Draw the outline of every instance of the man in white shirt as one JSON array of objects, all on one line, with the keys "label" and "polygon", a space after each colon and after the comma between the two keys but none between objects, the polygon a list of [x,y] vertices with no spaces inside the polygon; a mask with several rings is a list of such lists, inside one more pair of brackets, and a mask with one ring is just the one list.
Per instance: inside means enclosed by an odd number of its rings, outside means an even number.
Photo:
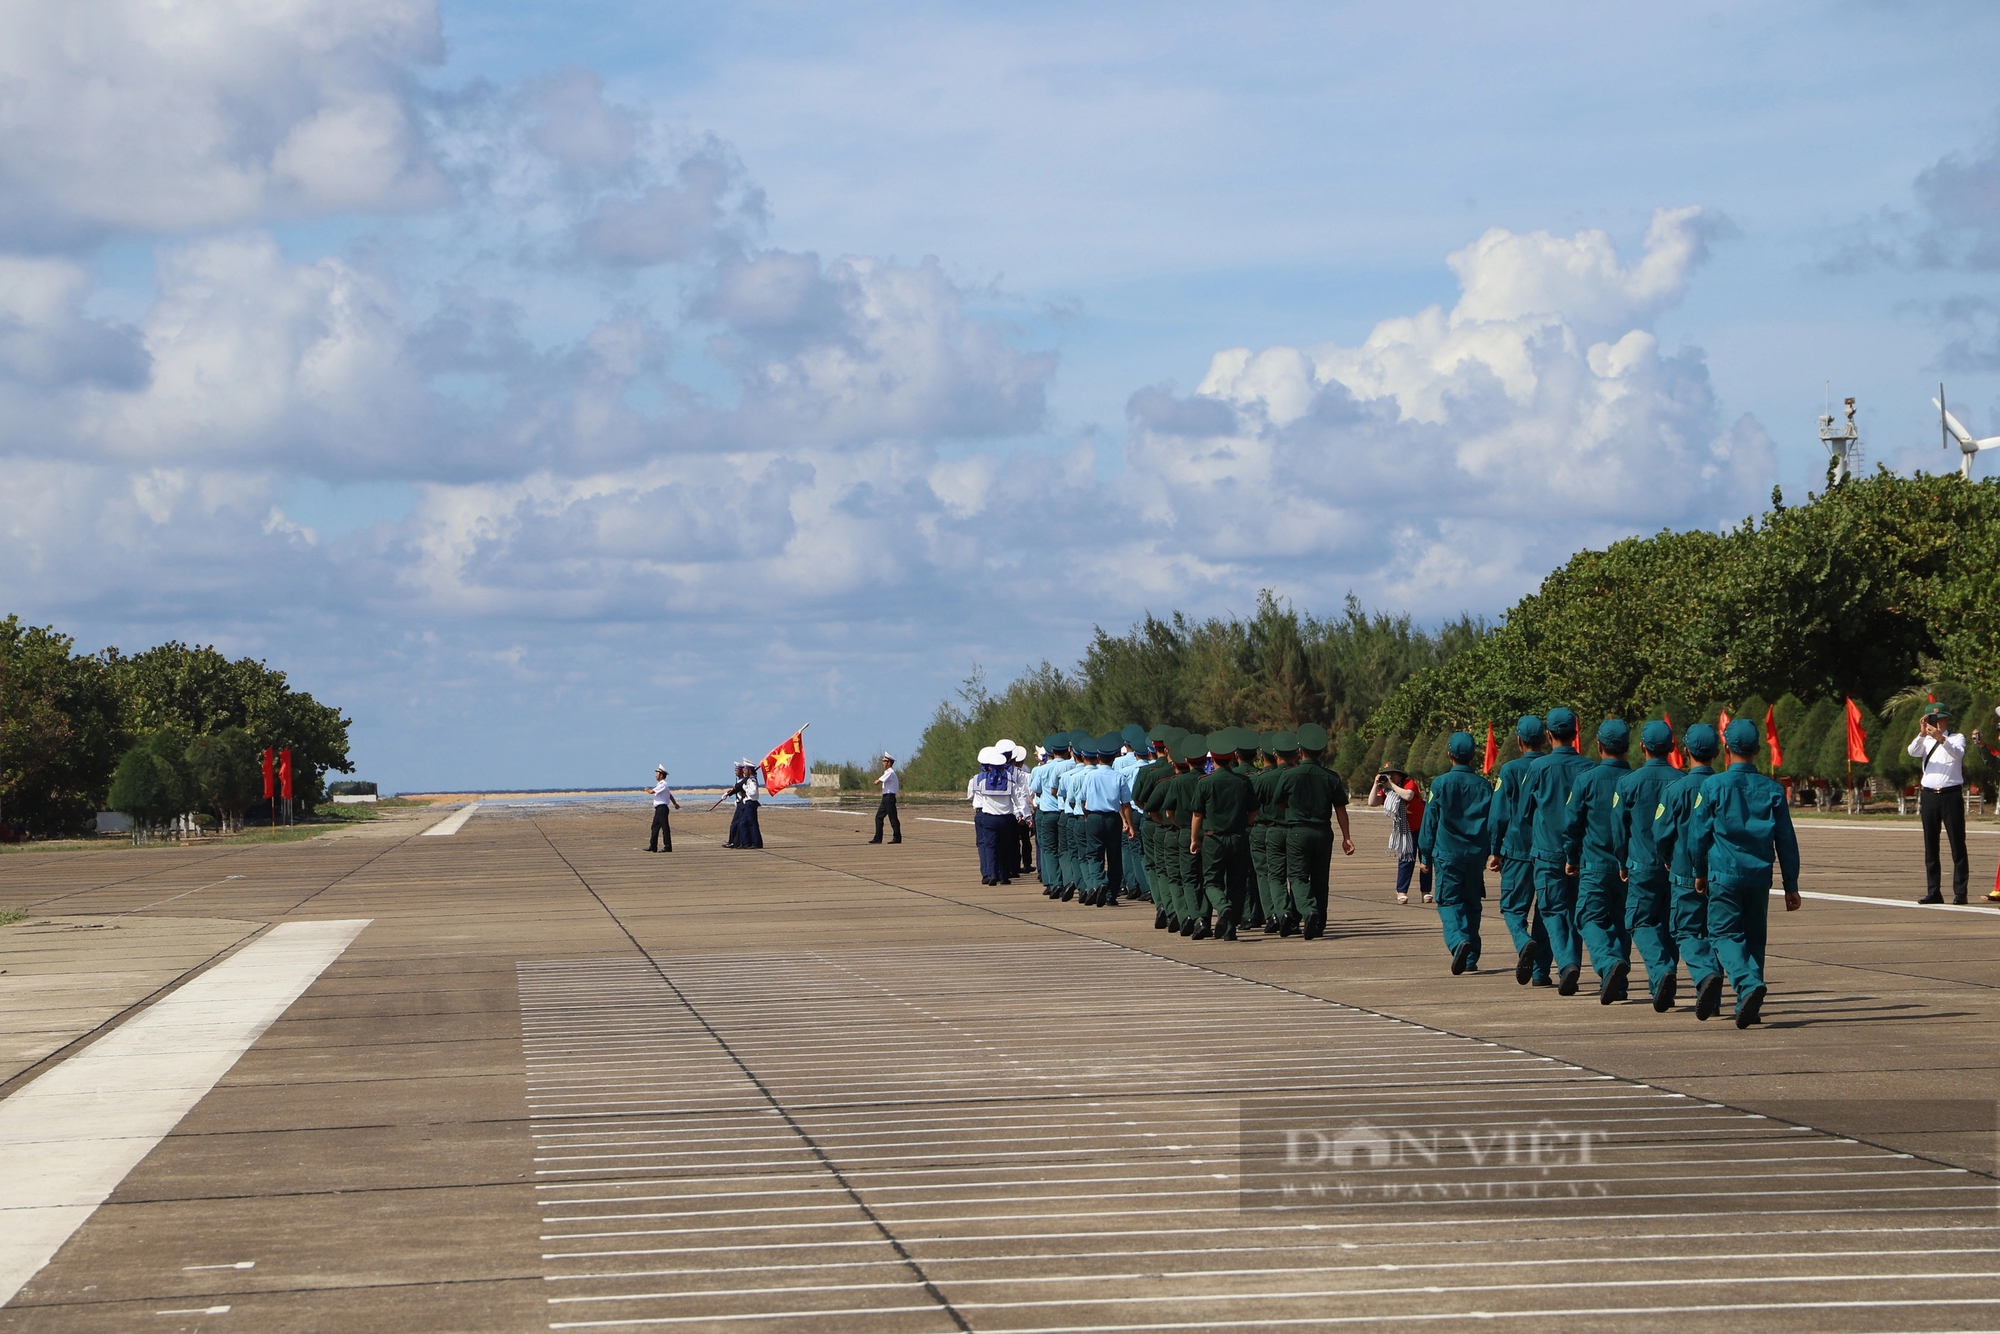
[{"label": "man in white shirt", "polygon": [[[668,771],[662,766],[657,766],[655,771],[656,783],[650,790],[653,804],[653,817],[647,852],[672,851],[671,833],[669,823],[669,808],[678,809],[678,802],[667,783]],[[664,847],[659,846],[664,840]]]},{"label": "man in white shirt", "polygon": [[[1965,839],[1963,762],[1967,745],[1966,735],[1950,732],[1951,715],[1945,705],[1932,703],[1921,718],[1919,735],[1910,743],[1907,753],[1921,762],[1920,816],[1923,828],[1927,893],[1918,903],[1942,904],[1939,836],[1941,827],[1948,836],[1953,859],[1953,903],[1963,905],[1968,901],[1969,865]],[[1972,733],[1975,743],[1979,732]]]},{"label": "man in white shirt", "polygon": [[874,781],[881,786],[882,794],[875,817],[874,837],[869,842],[880,845],[883,841],[883,826],[886,819],[892,831],[891,843],[898,844],[902,841],[896,800],[900,790],[900,777],[894,766],[894,757],[885,753],[882,757],[882,771]]}]

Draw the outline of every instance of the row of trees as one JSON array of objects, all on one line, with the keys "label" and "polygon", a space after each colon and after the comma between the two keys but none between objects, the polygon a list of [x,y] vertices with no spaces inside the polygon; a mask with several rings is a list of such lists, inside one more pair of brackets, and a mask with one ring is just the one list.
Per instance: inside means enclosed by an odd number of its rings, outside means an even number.
[{"label": "row of trees", "polygon": [[1045,661],[1028,669],[998,694],[990,693],[976,667],[955,701],[942,702],[904,771],[906,784],[916,790],[956,790],[976,768],[977,749],[1003,735],[1030,744],[1058,730],[1084,729],[1098,734],[1131,723],[1179,725],[1202,733],[1234,725],[1271,731],[1309,721],[1324,721],[1342,745],[1359,736],[1374,709],[1411,675],[1463,653],[1489,633],[1484,623],[1466,616],[1431,633],[1415,626],[1410,617],[1365,612],[1351,596],[1340,615],[1323,620],[1284,604],[1265,591],[1253,616],[1195,620],[1179,613],[1166,620],[1147,615],[1120,636],[1098,628],[1080,664],[1068,671]]},{"label": "row of trees", "polygon": [[323,799],[327,771],[351,772],[346,716],[289,685],[285,674],[256,659],[229,659],[214,649],[172,642],[129,656],[114,648],[79,655],[71,638],[50,627],[30,627],[13,615],[0,622],[0,820],[16,832],[49,835],[86,830],[111,799],[114,780],[130,766],[131,780],[179,807],[161,818],[205,808],[233,821],[261,798],[261,763],[254,763],[255,797],[236,800],[244,779],[242,756],[289,746],[294,754],[295,794],[306,810]]}]

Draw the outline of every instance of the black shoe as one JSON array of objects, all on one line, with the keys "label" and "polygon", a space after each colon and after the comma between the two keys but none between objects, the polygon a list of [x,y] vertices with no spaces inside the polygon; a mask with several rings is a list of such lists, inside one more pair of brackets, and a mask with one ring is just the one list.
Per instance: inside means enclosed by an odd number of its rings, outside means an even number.
[{"label": "black shoe", "polygon": [[1167,914],[1162,910],[1158,910],[1156,914],[1154,925],[1154,929],[1165,929],[1168,922]]},{"label": "black shoe", "polygon": [[1074,887],[1065,887],[1060,896],[1060,900],[1066,902],[1071,900],[1074,896],[1076,892]]},{"label": "black shoe", "polygon": [[1313,939],[1323,938],[1326,934],[1327,920],[1322,912],[1309,919],[1302,933]]},{"label": "black shoe", "polygon": [[1762,985],[1753,988],[1747,995],[1738,998],[1735,1016],[1735,1026],[1740,1030],[1761,1021],[1761,1008],[1766,995],[1766,988]]},{"label": "black shoe", "polygon": [[1264,934],[1279,934],[1283,928],[1281,919],[1275,916],[1266,918],[1262,929]]},{"label": "black shoe", "polygon": [[1698,986],[1695,1012],[1698,1020],[1705,1021],[1719,1013],[1723,980],[1720,972],[1706,977]]},{"label": "black shoe", "polygon": [[1952,901],[1953,905],[1958,906],[1967,906],[1968,902],[1967,898],[1963,897],[1955,897]]},{"label": "black shoe", "polygon": [[1281,937],[1286,938],[1298,933],[1301,928],[1301,921],[1297,914],[1288,912],[1280,921],[1278,930]]},{"label": "black shoe", "polygon": [[903,840],[899,837],[895,837],[887,841],[891,844],[900,844]]},{"label": "black shoe", "polygon": [[1516,982],[1520,985],[1527,985],[1533,972],[1533,968],[1538,952],[1538,942],[1532,939],[1519,952],[1514,972]]},{"label": "black shoe", "polygon": [[1237,924],[1232,913],[1226,913],[1218,920],[1215,930],[1215,935],[1224,941],[1233,942],[1238,940]]},{"label": "black shoe", "polygon": [[1178,929],[1178,934],[1185,938],[1191,938],[1198,924],[1197,919],[1191,918],[1181,923]]},{"label": "black shoe", "polygon": [[1572,965],[1560,969],[1558,976],[1558,994],[1565,997],[1576,995],[1579,987],[1580,966]]},{"label": "black shoe", "polygon": [[1451,974],[1455,976],[1462,975],[1466,970],[1468,959],[1472,951],[1472,942],[1468,940],[1462,942],[1453,952],[1450,968]]},{"label": "black shoe", "polygon": [[1098,906],[1105,907],[1112,907],[1119,906],[1120,902],[1119,896],[1114,892],[1110,892],[1102,897]]},{"label": "black shoe", "polygon": [[871,845],[880,845],[883,841],[879,836],[866,841]]},{"label": "black shoe", "polygon": [[1611,970],[1602,980],[1600,986],[1600,1004],[1609,1005],[1623,999],[1626,993],[1630,966],[1629,961],[1621,960],[1612,966]]},{"label": "black shoe", "polygon": [[1933,905],[1942,904],[1944,900],[1941,894],[1930,894],[1915,901],[1921,905]]},{"label": "black shoe", "polygon": [[1206,916],[1196,919],[1193,930],[1188,937],[1193,940],[1202,940],[1210,938],[1214,934],[1208,920]]},{"label": "black shoe", "polygon": [[1670,972],[1660,981],[1653,994],[1652,1004],[1656,1013],[1664,1013],[1673,1008],[1677,994],[1677,973]]},{"label": "black shoe", "polygon": [[1555,986],[1554,982],[1546,976],[1540,976],[1531,978],[1530,986],[1534,987],[1543,988]]}]

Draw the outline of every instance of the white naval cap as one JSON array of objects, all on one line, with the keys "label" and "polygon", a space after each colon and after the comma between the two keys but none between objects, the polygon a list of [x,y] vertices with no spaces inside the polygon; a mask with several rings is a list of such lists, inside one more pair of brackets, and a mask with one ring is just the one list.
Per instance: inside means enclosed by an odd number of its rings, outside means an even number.
[{"label": "white naval cap", "polygon": [[977,762],[982,765],[1005,763],[1003,754],[998,746],[988,746],[981,749],[977,755]]}]

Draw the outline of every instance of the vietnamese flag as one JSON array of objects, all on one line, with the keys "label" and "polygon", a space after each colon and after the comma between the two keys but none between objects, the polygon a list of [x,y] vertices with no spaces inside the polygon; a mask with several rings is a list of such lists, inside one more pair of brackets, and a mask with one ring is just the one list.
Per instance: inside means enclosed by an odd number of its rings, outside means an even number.
[{"label": "vietnamese flag", "polygon": [[[1679,771],[1684,768],[1681,745],[1677,734],[1673,746],[1667,758],[1670,765]],[[1674,729],[1670,713],[1663,709],[1663,719],[1670,732]]]},{"label": "vietnamese flag", "polygon": [[274,796],[273,777],[273,751],[267,747],[262,753],[262,775],[263,797],[268,801]]},{"label": "vietnamese flag", "polygon": [[294,795],[292,750],[284,747],[280,752],[280,769],[281,795],[284,800],[291,801]]},{"label": "vietnamese flag", "polygon": [[1489,722],[1486,734],[1484,757],[1482,773],[1488,774],[1492,773],[1498,761],[1499,750],[1496,739],[1493,724]]},{"label": "vietnamese flag", "polygon": [[1850,763],[1870,763],[1869,758],[1865,751],[1865,732],[1859,707],[1851,697],[1846,697],[1847,755]]},{"label": "vietnamese flag", "polygon": [[1770,761],[1773,772],[1784,763],[1778,735],[1775,725],[1774,706],[1767,706],[1767,715],[1764,725],[1765,739],[1770,752]]},{"label": "vietnamese flag", "polygon": [[803,748],[803,728],[767,754],[760,766],[766,790],[775,796],[790,787],[805,783],[807,778],[807,765]]}]

